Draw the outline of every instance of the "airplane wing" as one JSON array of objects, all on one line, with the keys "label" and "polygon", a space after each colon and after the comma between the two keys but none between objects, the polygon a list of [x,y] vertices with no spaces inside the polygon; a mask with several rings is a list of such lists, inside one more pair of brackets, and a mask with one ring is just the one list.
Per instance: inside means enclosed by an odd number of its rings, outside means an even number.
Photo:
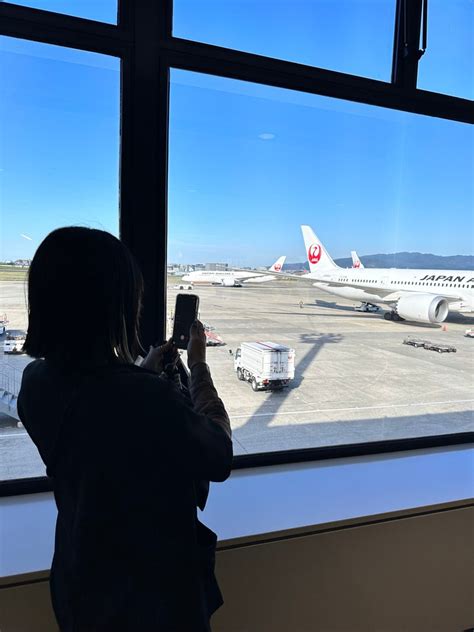
[{"label": "airplane wing", "polygon": [[272,272],[272,275],[268,275],[265,271],[259,272],[251,271],[247,270],[243,270],[232,268],[235,278],[240,281],[255,280],[265,278],[265,280],[269,280],[275,278]]},{"label": "airplane wing", "polygon": [[[286,259],[286,255],[278,258],[268,270],[257,271],[238,268],[232,268],[235,278],[244,282],[264,282],[272,280],[275,278],[274,274],[280,271]],[[271,274],[267,273],[271,272]]]}]

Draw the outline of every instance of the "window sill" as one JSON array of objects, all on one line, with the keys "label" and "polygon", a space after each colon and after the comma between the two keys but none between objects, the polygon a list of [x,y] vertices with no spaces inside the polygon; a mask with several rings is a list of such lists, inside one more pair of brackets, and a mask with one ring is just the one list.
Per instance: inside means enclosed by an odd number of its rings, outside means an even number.
[{"label": "window sill", "polygon": [[[219,535],[219,548],[233,547],[246,542],[280,537],[284,534],[297,534],[335,523],[346,524],[352,521],[377,516],[393,517],[395,513],[431,507],[445,507],[453,503],[469,501],[474,495],[474,443],[465,445],[293,464],[277,465],[255,469],[234,470],[226,484],[213,484],[207,507],[202,516],[203,521]],[[49,569],[53,551],[56,510],[52,492],[0,498],[1,549],[3,553],[0,560],[0,576],[6,579]]]}]

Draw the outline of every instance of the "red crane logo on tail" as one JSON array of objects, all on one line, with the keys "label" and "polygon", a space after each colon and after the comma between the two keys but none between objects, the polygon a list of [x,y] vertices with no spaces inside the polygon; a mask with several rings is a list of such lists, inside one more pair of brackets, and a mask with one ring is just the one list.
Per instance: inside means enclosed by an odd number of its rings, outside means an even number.
[{"label": "red crane logo on tail", "polygon": [[355,261],[353,265],[353,268],[360,268],[360,261]]},{"label": "red crane logo on tail", "polygon": [[313,244],[309,247],[308,252],[308,258],[310,263],[313,264],[317,264],[319,261],[321,257],[322,252],[321,250],[321,246],[318,244]]},{"label": "red crane logo on tail", "polygon": [[274,271],[280,272],[278,271],[280,271],[282,267],[280,263],[276,263],[274,266]]}]

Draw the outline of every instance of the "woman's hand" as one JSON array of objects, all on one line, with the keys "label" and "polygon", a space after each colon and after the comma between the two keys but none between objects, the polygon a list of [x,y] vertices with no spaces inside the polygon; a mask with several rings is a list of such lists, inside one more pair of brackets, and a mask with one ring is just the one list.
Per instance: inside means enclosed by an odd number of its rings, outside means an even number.
[{"label": "woman's hand", "polygon": [[156,347],[151,346],[147,355],[140,366],[143,368],[151,370],[160,373],[164,370],[165,366],[172,364],[175,366],[179,358],[179,352],[170,338],[164,345]]},{"label": "woman's hand", "polygon": [[190,371],[194,365],[200,362],[206,362],[206,337],[202,323],[197,320],[191,325],[190,332],[190,337],[187,349],[187,361]]}]

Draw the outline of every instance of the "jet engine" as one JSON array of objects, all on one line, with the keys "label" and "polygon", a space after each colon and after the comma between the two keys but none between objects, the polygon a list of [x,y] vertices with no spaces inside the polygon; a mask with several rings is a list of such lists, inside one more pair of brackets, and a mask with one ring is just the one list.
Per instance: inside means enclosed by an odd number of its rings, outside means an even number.
[{"label": "jet engine", "polygon": [[427,323],[442,323],[447,317],[449,310],[448,302],[444,297],[427,294],[415,294],[411,295],[402,296],[398,301],[395,308],[396,313],[402,318],[411,321]]}]

